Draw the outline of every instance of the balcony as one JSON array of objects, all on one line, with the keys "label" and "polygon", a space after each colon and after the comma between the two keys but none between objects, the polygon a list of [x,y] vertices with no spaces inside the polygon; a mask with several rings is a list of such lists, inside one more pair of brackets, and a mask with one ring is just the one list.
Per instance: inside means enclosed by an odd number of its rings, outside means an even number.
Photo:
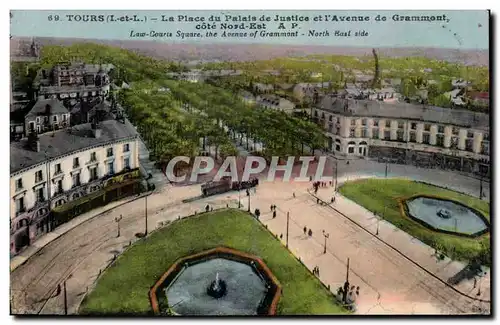
[{"label": "balcony", "polygon": [[80,168],[80,164],[78,163],[74,163],[73,165],[73,169],[75,169]]}]

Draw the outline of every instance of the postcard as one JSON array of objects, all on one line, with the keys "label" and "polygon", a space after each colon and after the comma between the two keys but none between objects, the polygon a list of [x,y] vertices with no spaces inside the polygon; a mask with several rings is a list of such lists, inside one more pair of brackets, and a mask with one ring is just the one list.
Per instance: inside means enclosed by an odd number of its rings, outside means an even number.
[{"label": "postcard", "polygon": [[490,12],[486,10],[397,11],[273,10],[124,11],[114,10],[12,10],[10,16],[10,300],[11,315],[150,316],[271,316],[476,315],[491,316],[491,232],[490,212],[492,164],[490,138]]}]

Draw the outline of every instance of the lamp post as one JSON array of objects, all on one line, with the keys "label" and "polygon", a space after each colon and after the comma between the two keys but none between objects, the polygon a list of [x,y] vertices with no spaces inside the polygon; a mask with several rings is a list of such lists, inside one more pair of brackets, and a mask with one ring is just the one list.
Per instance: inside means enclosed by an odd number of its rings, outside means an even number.
[{"label": "lamp post", "polygon": [[117,224],[117,237],[120,237],[120,220],[122,220],[122,215],[118,216],[120,217],[115,217],[115,221]]},{"label": "lamp post", "polygon": [[323,232],[324,240],[324,249],[323,254],[326,254],[327,250],[326,246],[327,240],[329,237],[329,233],[326,233],[324,229],[322,232]]},{"label": "lamp post", "polygon": [[385,178],[387,178],[388,174],[388,162],[386,159],[385,164]]},{"label": "lamp post", "polygon": [[480,173],[480,188],[479,199],[482,200],[483,196],[483,175],[484,174]]},{"label": "lamp post", "polygon": [[287,224],[286,239],[286,246],[288,249],[288,245],[289,231],[289,212],[287,212]]},{"label": "lamp post", "polygon": [[250,192],[247,188],[248,203],[248,207],[247,211],[250,212],[250,202],[251,204],[250,199],[250,195],[251,197]]},{"label": "lamp post", "polygon": [[238,188],[238,208],[241,208],[241,186],[239,183]]},{"label": "lamp post", "polygon": [[338,160],[335,160],[335,176],[334,193],[338,192],[337,191],[338,175]]},{"label": "lamp post", "polygon": [[379,234],[379,227],[380,217],[377,216],[377,221],[376,236],[380,235]]},{"label": "lamp post", "polygon": [[347,265],[346,280],[344,284],[343,296],[342,299],[345,304],[347,301],[347,296],[349,288],[349,266],[350,260],[351,259],[347,258]]},{"label": "lamp post", "polygon": [[145,198],[145,237],[148,233],[148,214],[147,201],[148,195],[146,195]]},{"label": "lamp post", "polygon": [[66,284],[67,280],[71,278],[72,276],[72,274],[70,274],[63,282],[63,293],[64,311],[64,315],[67,315],[68,313],[68,308],[67,295],[67,291]]}]

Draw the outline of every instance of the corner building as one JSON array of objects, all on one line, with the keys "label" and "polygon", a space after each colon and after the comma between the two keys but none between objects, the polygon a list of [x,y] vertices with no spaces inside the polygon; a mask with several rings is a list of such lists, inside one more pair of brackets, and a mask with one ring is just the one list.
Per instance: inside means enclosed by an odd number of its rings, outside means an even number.
[{"label": "corner building", "polygon": [[83,124],[42,135],[29,137],[17,142],[11,142],[10,170],[10,228],[11,238],[10,251],[13,256],[25,247],[29,245],[41,235],[51,231],[57,226],[70,220],[80,214],[126,196],[138,193],[141,189],[141,181],[139,169],[139,159],[138,134],[128,121],[107,120],[97,124]]},{"label": "corner building", "polygon": [[426,168],[437,168],[462,172],[486,178],[490,178],[490,148],[489,115],[466,110],[451,109],[403,103],[388,103],[376,101],[347,99],[329,95],[323,98],[319,105],[313,109],[313,119],[323,127],[328,138],[328,150],[339,156],[351,157],[356,156],[402,164],[410,164]]}]

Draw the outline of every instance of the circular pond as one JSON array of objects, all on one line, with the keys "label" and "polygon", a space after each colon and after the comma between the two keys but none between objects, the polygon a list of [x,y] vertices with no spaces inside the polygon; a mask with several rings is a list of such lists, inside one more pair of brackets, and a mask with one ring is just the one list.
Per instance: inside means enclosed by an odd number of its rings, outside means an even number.
[{"label": "circular pond", "polygon": [[458,202],[442,199],[420,196],[405,201],[406,208],[410,217],[431,228],[442,232],[459,234],[474,237],[478,236],[489,231],[489,223],[485,217],[479,212]]}]

